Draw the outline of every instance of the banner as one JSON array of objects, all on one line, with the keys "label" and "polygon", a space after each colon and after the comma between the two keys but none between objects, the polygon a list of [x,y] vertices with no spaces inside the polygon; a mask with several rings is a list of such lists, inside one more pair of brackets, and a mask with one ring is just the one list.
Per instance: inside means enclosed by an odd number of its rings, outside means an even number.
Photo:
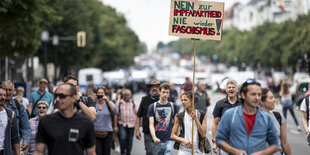
[{"label": "banner", "polygon": [[205,39],[214,40],[222,40],[223,19],[224,11],[224,2],[210,2],[206,1],[188,0],[171,0],[170,18],[169,27],[169,35],[187,38]]}]

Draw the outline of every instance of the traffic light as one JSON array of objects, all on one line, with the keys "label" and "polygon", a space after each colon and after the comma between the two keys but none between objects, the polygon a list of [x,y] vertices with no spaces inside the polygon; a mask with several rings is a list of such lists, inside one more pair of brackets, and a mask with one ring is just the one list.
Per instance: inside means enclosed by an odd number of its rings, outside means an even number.
[{"label": "traffic light", "polygon": [[86,32],[84,31],[79,31],[77,34],[77,47],[85,47],[86,45]]}]

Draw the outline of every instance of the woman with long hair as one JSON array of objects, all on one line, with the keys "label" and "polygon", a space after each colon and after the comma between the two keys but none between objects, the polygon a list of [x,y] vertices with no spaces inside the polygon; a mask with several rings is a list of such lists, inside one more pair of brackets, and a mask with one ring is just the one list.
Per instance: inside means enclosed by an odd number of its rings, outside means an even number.
[{"label": "woman with long hair", "polygon": [[292,116],[297,127],[297,130],[300,131],[301,131],[301,128],[300,127],[294,111],[293,103],[292,98],[292,94],[290,93],[289,86],[285,81],[283,84],[282,82],[280,94],[281,98],[281,102],[282,106],[283,114],[286,120],[287,118],[287,110],[289,110]]},{"label": "woman with long hair", "polygon": [[106,93],[106,88],[104,87],[99,87],[96,89],[96,93],[97,101],[96,106],[97,116],[95,121],[94,122],[94,127],[96,139],[96,154],[99,155],[109,155],[111,154],[112,140],[112,136],[113,128],[112,124],[113,118],[113,114],[117,114],[117,108],[116,108],[114,103],[110,101],[110,100]]},{"label": "woman with long hair", "polygon": [[[206,137],[207,123],[207,118],[205,112],[195,109],[192,108],[192,93],[190,92],[185,92],[185,93],[181,95],[181,101],[184,108],[184,111],[180,113],[175,116],[175,120],[171,135],[171,139],[176,141],[175,148],[179,150],[177,155],[184,155],[191,154],[191,149],[193,146],[194,150],[194,154],[202,155],[204,152],[208,152],[206,150],[207,141]],[[194,144],[191,143],[192,139],[192,119],[194,119]],[[178,131],[180,127],[180,136],[176,136]],[[195,101],[196,102],[197,101],[197,97],[196,96]]]},{"label": "woman with long hair", "polygon": [[275,154],[279,154],[283,153],[287,155],[291,155],[292,153],[291,149],[290,144],[287,138],[287,126],[286,120],[281,113],[272,111],[275,107],[275,105],[277,101],[273,94],[269,89],[265,88],[263,88],[262,91],[261,101],[261,106],[263,110],[272,116],[274,123],[279,134],[279,141],[281,145],[280,144],[281,148],[282,149]]}]

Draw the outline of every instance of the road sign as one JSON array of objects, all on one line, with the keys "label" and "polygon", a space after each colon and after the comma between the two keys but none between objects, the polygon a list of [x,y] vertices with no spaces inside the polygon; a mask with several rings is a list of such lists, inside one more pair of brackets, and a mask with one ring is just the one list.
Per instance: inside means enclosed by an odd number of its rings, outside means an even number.
[{"label": "road sign", "polygon": [[86,32],[84,31],[79,31],[77,34],[77,47],[85,47],[86,45]]}]

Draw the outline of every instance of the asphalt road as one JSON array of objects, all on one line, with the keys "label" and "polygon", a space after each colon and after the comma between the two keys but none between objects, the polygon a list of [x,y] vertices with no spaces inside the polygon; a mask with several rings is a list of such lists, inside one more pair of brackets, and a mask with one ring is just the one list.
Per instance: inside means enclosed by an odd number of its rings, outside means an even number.
[{"label": "asphalt road", "polygon": [[[296,126],[290,113],[288,111],[287,118],[288,116],[287,125],[287,134],[292,150],[292,154],[295,155],[309,155],[310,153],[310,146],[307,145],[306,140],[305,133],[302,124],[301,119],[302,113],[299,111],[295,110],[295,114],[296,114],[300,125],[302,129],[301,133],[296,130]],[[211,100],[211,105],[208,109],[207,116],[207,132],[208,132],[207,136],[211,141],[211,136],[212,118],[213,118],[212,114],[214,106],[217,100],[221,99],[222,98],[226,96],[224,94],[208,92],[210,96]],[[143,138],[141,139],[143,140],[138,140],[134,137],[133,148],[131,154],[134,155],[141,155],[145,154]],[[138,107],[140,103],[141,99],[145,94],[143,93],[138,93],[133,96],[133,98]],[[277,104],[275,110],[281,112],[282,114],[282,106],[279,104]],[[120,153],[114,150],[112,150],[112,155],[116,155],[120,154]],[[176,150],[174,154],[178,154]],[[142,130],[142,128],[139,129]]]}]

